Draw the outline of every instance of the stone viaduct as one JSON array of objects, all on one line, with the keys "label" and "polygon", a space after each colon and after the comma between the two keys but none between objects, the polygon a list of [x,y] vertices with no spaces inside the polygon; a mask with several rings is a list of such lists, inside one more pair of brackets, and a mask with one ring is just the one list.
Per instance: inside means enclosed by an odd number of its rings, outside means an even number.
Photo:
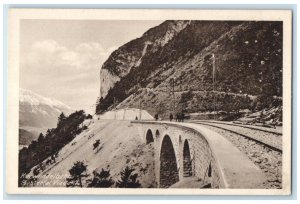
[{"label": "stone viaduct", "polygon": [[159,188],[175,187],[177,183],[187,181],[184,187],[211,188],[258,188],[265,180],[264,176],[257,166],[256,166],[242,153],[231,143],[221,135],[210,130],[204,127],[200,127],[195,124],[168,122],[152,121],[132,121],[132,124],[137,127],[140,137],[147,144],[152,144],[154,147],[154,161],[156,182]]}]

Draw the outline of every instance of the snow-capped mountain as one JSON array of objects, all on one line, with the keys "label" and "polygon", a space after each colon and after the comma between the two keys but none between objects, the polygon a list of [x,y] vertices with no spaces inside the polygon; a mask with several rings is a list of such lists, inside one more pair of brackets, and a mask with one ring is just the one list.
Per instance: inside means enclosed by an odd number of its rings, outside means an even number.
[{"label": "snow-capped mountain", "polygon": [[[40,132],[44,132],[49,129],[56,127],[58,117],[62,111],[65,115],[69,115],[72,111],[70,107],[59,101],[54,99],[44,97],[33,92],[29,90],[24,89],[20,89],[19,96],[19,110],[20,140],[20,144],[25,145],[31,142]],[[29,139],[28,132],[33,134]],[[23,131],[24,133],[26,129],[27,134],[22,134]]]},{"label": "snow-capped mountain", "polygon": [[61,112],[61,110],[71,110],[71,108],[65,104],[57,100],[49,98],[44,97],[33,92],[32,91],[20,88],[20,93],[19,97],[20,103],[28,103],[32,105],[37,107],[42,104],[45,104],[55,109],[56,111]]}]

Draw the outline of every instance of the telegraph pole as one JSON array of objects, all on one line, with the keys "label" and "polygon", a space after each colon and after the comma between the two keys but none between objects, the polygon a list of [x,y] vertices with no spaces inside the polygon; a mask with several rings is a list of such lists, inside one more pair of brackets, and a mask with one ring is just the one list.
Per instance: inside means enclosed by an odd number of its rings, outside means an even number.
[{"label": "telegraph pole", "polygon": [[141,120],[142,111],[141,108],[141,97],[140,95],[139,108],[139,119]]},{"label": "telegraph pole", "polygon": [[124,109],[123,116],[123,120],[125,120],[125,115],[127,107],[125,108]]},{"label": "telegraph pole", "polygon": [[212,56],[213,64],[213,96],[214,110],[214,114],[215,112],[214,116],[214,120],[216,120],[216,104],[215,89],[215,79],[216,81],[215,76],[215,68],[216,70],[215,63],[215,56],[213,52]]},{"label": "telegraph pole", "polygon": [[173,107],[173,114],[175,117],[175,105],[176,107],[175,100],[175,78],[173,78],[173,91],[172,89],[173,93],[173,104],[174,102]]},{"label": "telegraph pole", "polygon": [[[139,101],[139,120],[141,120],[141,113],[142,115],[141,110],[141,106],[142,94],[140,94]],[[140,88],[141,90],[141,86],[139,82],[137,86],[139,92]]]},{"label": "telegraph pole", "polygon": [[116,100],[114,96],[114,110],[115,108],[114,113],[114,118],[116,121]]},{"label": "telegraph pole", "polygon": [[172,78],[171,81],[172,90],[173,100],[173,115],[175,115],[175,87],[174,89],[175,85],[175,78]]}]

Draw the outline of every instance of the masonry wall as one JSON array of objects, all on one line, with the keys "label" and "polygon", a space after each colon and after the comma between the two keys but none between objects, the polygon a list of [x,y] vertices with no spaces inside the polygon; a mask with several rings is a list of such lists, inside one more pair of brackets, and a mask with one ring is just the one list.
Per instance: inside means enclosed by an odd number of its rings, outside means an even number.
[{"label": "masonry wall", "polygon": [[[170,137],[175,152],[177,168],[178,172],[179,180],[182,180],[185,175],[183,161],[184,163],[183,153],[185,140],[187,140],[189,145],[190,150],[191,168],[192,169],[191,176],[195,176],[202,182],[203,186],[214,188],[218,188],[222,187],[222,182],[220,176],[219,170],[212,152],[207,141],[204,136],[199,133],[199,132],[187,127],[180,126],[180,124],[168,124],[152,122],[133,122],[134,125],[138,126],[139,131],[139,135],[144,139],[146,144],[146,134],[149,129],[151,130],[154,137],[155,157],[155,170],[156,180],[159,187],[166,187],[160,185],[160,181],[161,169],[160,165],[161,163],[160,157],[163,138],[167,135]],[[159,136],[155,137],[157,129],[159,132]]]},{"label": "masonry wall", "polygon": [[114,110],[106,112],[99,117],[102,119],[108,119],[113,120],[111,119],[120,120],[135,120],[136,118],[140,119],[140,115],[142,120],[152,120],[154,119],[147,111],[143,110],[139,111],[141,110],[133,108],[128,108],[126,109],[122,109]]}]

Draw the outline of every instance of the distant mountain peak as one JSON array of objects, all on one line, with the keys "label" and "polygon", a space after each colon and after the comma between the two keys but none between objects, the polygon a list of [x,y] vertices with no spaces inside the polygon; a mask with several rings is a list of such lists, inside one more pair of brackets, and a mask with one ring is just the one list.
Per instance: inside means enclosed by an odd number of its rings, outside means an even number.
[{"label": "distant mountain peak", "polygon": [[34,106],[37,106],[42,104],[47,105],[54,108],[60,108],[72,110],[72,108],[65,104],[60,101],[56,100],[57,99],[49,98],[45,97],[33,92],[33,91],[21,88],[20,87],[19,97],[19,101],[28,103]]},{"label": "distant mountain peak", "polygon": [[56,127],[58,118],[62,111],[66,116],[73,112],[73,109],[61,102],[55,99],[45,97],[33,92],[33,91],[20,88],[19,97],[19,130],[20,128],[19,134],[20,144],[28,145],[31,141],[37,137],[40,132],[44,132],[49,129]]}]

